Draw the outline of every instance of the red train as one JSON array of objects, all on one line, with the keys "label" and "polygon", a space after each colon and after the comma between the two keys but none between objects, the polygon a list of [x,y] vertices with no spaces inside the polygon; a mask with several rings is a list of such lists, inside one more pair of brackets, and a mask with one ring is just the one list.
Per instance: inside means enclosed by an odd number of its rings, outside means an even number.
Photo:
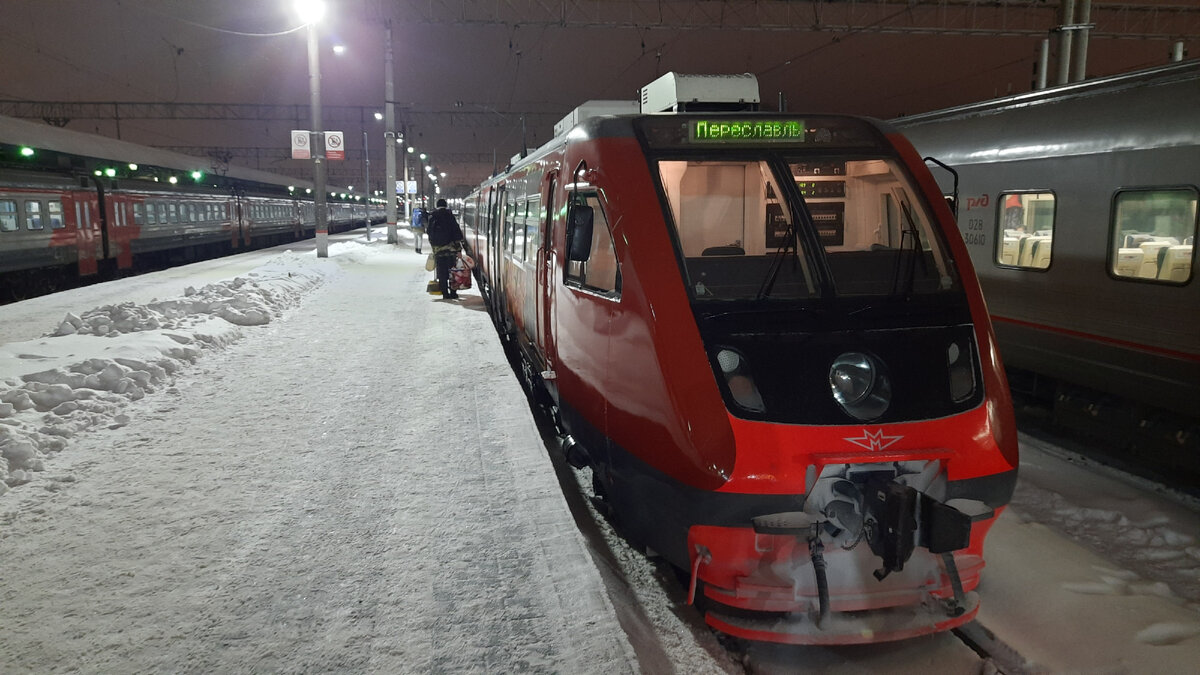
[{"label": "red train", "polygon": [[643,91],[642,109],[670,113],[588,116],[622,110],[622,103],[593,101],[564,120],[556,138],[485,183],[464,202],[463,219],[483,293],[501,333],[519,345],[526,379],[556,417],[569,461],[592,470],[595,489],[623,533],[691,574],[690,599],[702,604],[708,624],[728,634],[756,640],[809,644],[844,644],[894,640],[953,628],[975,617],[985,535],[1012,495],[1018,463],[1017,440],[1008,390],[983,300],[967,253],[940,190],[909,143],[883,122],[849,117],[728,111],[758,101],[753,77],[667,75]]},{"label": "red train", "polygon": [[[200,159],[10,118],[0,118],[0,282],[17,296],[53,289],[58,280],[94,276],[100,272],[132,269],[138,263],[161,265],[214,257],[233,250],[282,243],[315,234],[314,206],[302,183],[290,186],[287,177],[237,168],[222,176],[190,175]],[[361,224],[366,212],[360,203],[330,201],[328,219],[330,232],[342,231]],[[382,219],[381,207],[372,207],[371,219]]]}]

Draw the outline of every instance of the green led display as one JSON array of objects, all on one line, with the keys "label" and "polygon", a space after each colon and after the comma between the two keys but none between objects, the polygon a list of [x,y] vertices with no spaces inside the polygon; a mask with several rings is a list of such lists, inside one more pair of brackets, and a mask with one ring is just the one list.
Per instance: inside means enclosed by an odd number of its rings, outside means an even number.
[{"label": "green led display", "polygon": [[747,120],[729,119],[727,120],[698,120],[690,122],[690,140],[697,142],[791,142],[803,141],[806,135],[803,120]]}]

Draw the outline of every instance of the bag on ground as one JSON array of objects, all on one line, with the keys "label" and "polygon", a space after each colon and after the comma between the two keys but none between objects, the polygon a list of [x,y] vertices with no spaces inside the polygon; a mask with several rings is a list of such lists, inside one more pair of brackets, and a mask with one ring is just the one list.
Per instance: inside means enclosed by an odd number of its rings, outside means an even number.
[{"label": "bag on ground", "polygon": [[458,290],[471,288],[471,271],[467,264],[463,258],[465,256],[460,256],[456,261],[455,265],[450,271],[450,281],[452,289],[456,291]]}]

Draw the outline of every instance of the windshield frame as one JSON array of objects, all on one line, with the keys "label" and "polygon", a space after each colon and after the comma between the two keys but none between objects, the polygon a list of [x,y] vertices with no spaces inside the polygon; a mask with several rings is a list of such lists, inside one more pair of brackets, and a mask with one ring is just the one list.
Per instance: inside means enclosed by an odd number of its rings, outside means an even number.
[{"label": "windshield frame", "polygon": [[[764,302],[786,302],[803,305],[855,299],[873,300],[914,296],[913,276],[918,260],[923,267],[927,255],[934,261],[939,288],[914,294],[935,296],[964,289],[955,260],[932,206],[898,153],[889,146],[853,148],[817,148],[746,146],[725,146],[703,148],[675,147],[647,150],[646,159],[675,251],[676,261],[692,304],[756,304]],[[805,268],[804,272],[814,286],[808,296],[773,296],[769,293],[757,293],[752,297],[716,298],[700,296],[684,248],[677,219],[662,173],[662,162],[710,162],[765,166],[770,171],[769,179],[780,191],[779,199],[784,203],[794,237],[777,248],[767,248],[765,255],[772,260],[772,275],[778,272],[777,266],[789,264],[785,258],[790,255]],[[820,239],[809,202],[802,194],[791,167],[808,160],[823,161],[831,158],[843,162],[882,160],[899,184],[916,215],[900,208],[905,240],[914,228],[919,255],[910,255],[904,277],[900,273],[900,256],[913,245],[903,241],[896,248],[897,277],[890,292],[868,293],[840,293],[826,246]],[[769,279],[763,278],[763,288],[769,287]],[[905,202],[897,200],[897,209]]]}]

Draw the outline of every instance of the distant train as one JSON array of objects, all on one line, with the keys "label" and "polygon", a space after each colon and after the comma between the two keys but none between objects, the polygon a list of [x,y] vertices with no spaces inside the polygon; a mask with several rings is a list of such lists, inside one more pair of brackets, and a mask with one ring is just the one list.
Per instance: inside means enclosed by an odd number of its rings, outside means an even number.
[{"label": "distant train", "polygon": [[[217,256],[240,249],[271,245],[312,236],[315,230],[315,206],[302,185],[289,188],[286,177],[240,169],[225,176],[192,176],[190,167],[203,160],[9,118],[0,118],[0,282],[10,297],[52,290],[58,282],[151,264],[158,266]],[[343,231],[362,224],[365,219],[382,220],[382,207],[372,205],[370,215],[361,203],[332,201],[327,205],[329,232]]]},{"label": "distant train", "polygon": [[563,433],[563,452],[572,465],[590,467],[597,496],[624,532],[691,576],[690,594],[714,629],[747,639],[808,644],[883,642],[950,629],[976,616],[985,536],[1013,493],[1018,461],[1015,422],[991,327],[969,258],[936,182],[910,145],[888,125],[856,117],[744,112],[745,103],[759,100],[754,76],[687,76],[671,73],[643,90],[642,111],[686,111],[640,115],[637,102],[591,102],[564,119],[550,142],[481,185],[463,205],[463,222],[485,300],[502,335],[519,350],[523,378]]},{"label": "distant train", "polygon": [[[1014,391],[1045,399],[1052,407],[1052,422],[1102,439],[1123,451],[1128,462],[1179,478],[1181,471],[1200,478],[1200,284],[1196,280],[1195,247],[1200,186],[1200,59],[1130,74],[1094,80],[893,121],[924,155],[932,156],[958,171],[958,223],[984,291]],[[951,178],[937,172],[947,193],[951,191]]]}]

